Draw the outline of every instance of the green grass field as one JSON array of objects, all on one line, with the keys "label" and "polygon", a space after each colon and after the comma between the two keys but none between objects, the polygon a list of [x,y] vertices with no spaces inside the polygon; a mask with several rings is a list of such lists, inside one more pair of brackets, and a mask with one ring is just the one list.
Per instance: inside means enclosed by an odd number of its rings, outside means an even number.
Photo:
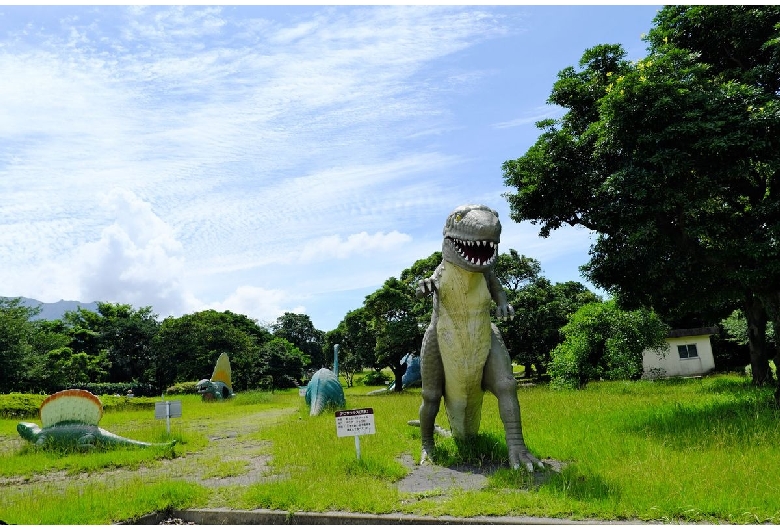
[{"label": "green grass field", "polygon": [[[377,434],[361,437],[361,459],[357,460],[354,439],[337,437],[333,413],[311,418],[297,390],[269,393],[245,393],[228,402],[204,403],[196,396],[182,396],[183,417],[172,421],[171,436],[180,440],[173,450],[148,449],[54,455],[32,448],[15,433],[19,419],[0,419],[0,520],[17,524],[107,524],[170,508],[218,507],[315,511],[340,510],[370,513],[402,513],[451,516],[514,515],[613,520],[635,519],[670,522],[780,523],[780,500],[776,494],[780,465],[776,456],[780,414],[772,404],[772,389],[753,389],[745,377],[721,375],[701,379],[595,383],[580,391],[555,391],[543,386],[519,388],[526,444],[538,456],[566,463],[561,473],[550,471],[545,480],[536,482],[526,472],[507,470],[505,443],[494,397],[485,396],[481,433],[472,449],[459,448],[451,439],[437,438],[436,462],[441,465],[502,463],[504,467],[490,476],[487,486],[477,491],[449,490],[418,494],[401,494],[395,484],[408,472],[398,459],[405,454],[420,459],[419,431],[405,422],[416,417],[420,402],[419,389],[386,395],[365,395],[376,387],[347,388],[347,408],[373,407]],[[168,440],[164,421],[154,419],[153,409],[107,410],[100,427],[124,436],[147,441]],[[447,428],[443,407],[437,422]]]}]

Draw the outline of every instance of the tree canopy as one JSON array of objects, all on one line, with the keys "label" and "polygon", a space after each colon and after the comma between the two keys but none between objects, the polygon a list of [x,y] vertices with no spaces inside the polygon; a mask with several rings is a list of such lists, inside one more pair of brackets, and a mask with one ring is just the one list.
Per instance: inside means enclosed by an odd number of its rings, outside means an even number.
[{"label": "tree canopy", "polygon": [[271,331],[274,336],[286,339],[307,356],[303,365],[318,368],[322,367],[331,362],[326,357],[323,350],[325,336],[324,332],[315,328],[309,315],[286,312],[278,318],[275,323],[271,324]]},{"label": "tree canopy", "polygon": [[[780,203],[780,134],[780,6],[667,6],[659,12],[647,37],[649,55],[635,62],[626,61],[624,49],[618,44],[601,44],[585,51],[577,69],[569,66],[560,72],[548,101],[567,110],[562,118],[537,123],[543,134],[524,156],[503,163],[505,183],[518,191],[507,195],[513,220],[539,223],[542,237],[565,224],[583,226],[598,233],[583,272],[595,284],[613,294],[620,303],[629,307],[650,306],[662,314],[677,316],[709,306],[720,313],[707,316],[712,322],[727,316],[736,305],[750,314],[764,308],[779,325],[780,289]],[[766,381],[768,370],[766,351],[755,351],[753,372],[757,382]]]},{"label": "tree canopy", "polygon": [[619,309],[614,300],[604,302],[594,302],[582,306],[561,330],[565,340],[553,350],[549,369],[553,385],[561,387],[582,388],[590,381],[602,379],[607,380],[637,379],[643,375],[643,352],[648,349],[661,353],[666,347],[665,338],[669,329],[654,312],[644,309],[625,311]]}]

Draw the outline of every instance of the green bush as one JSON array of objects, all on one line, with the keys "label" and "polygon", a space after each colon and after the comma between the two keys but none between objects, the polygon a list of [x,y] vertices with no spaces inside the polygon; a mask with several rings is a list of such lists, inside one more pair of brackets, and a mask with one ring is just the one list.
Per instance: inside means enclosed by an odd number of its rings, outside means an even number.
[{"label": "green bush", "polygon": [[387,384],[387,376],[383,373],[378,370],[376,371],[370,372],[361,378],[362,384],[366,386],[382,386]]},{"label": "green bush", "polygon": [[[40,406],[47,396],[46,394],[23,394],[13,393],[0,395],[0,417],[8,419],[33,419],[38,417]],[[133,410],[154,409],[157,398],[129,398],[122,396],[103,395],[99,397],[105,411],[112,410]]]},{"label": "green bush", "polygon": [[643,309],[628,311],[621,310],[614,300],[597,302],[584,305],[571,316],[568,323],[560,330],[565,339],[551,352],[552,360],[548,368],[554,388],[584,388],[589,381],[606,380],[631,380],[640,378],[643,372],[643,353],[644,349],[663,350],[666,345],[665,339],[668,328],[653,311]]},{"label": "green bush", "polygon": [[[116,395],[125,396],[130,390],[136,395],[141,395],[139,384],[134,382],[128,383],[78,383],[68,387],[86,390],[97,396],[102,395]],[[66,390],[69,388],[64,388],[60,390]]]},{"label": "green bush", "polygon": [[130,398],[123,396],[104,395],[99,397],[103,405],[104,411],[148,410],[155,409],[155,401],[159,401],[159,397],[155,398],[147,397],[134,397]]},{"label": "green bush", "polygon": [[172,386],[167,388],[165,393],[168,395],[175,395],[194,394],[198,393],[197,389],[197,385],[198,381],[191,381],[189,382],[183,382],[177,383]]},{"label": "green bush", "polygon": [[12,419],[20,419],[37,417],[40,406],[43,401],[47,396],[44,394],[23,394],[14,393],[0,395],[0,417]]}]

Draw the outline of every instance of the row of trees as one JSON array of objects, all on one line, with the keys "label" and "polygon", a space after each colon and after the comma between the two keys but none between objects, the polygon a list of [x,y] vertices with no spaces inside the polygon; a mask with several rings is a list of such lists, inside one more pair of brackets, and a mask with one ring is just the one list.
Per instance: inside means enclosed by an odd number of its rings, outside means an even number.
[{"label": "row of trees", "polygon": [[[418,354],[432,311],[431,297],[417,298],[414,291],[419,280],[432,274],[442,257],[438,251],[402,272],[399,280],[392,276],[357,309],[349,312],[334,330],[326,333],[316,329],[307,315],[286,313],[273,324],[261,325],[244,315],[208,310],[160,321],[148,306],[137,310],[126,304],[99,303],[96,312],[84,309],[67,312],[61,320],[33,320],[39,310],[23,306],[19,300],[0,299],[0,382],[6,391],[50,392],[76,386],[107,390],[122,384],[141,394],[157,395],[173,383],[198,380],[209,375],[220,352],[230,354],[235,390],[263,387],[284,388],[302,383],[305,373],[330,364],[335,344],[340,344],[340,373],[351,387],[357,370],[390,368],[395,375],[398,391],[405,368],[401,359],[408,354]],[[556,385],[579,387],[594,379],[638,378],[642,373],[642,351],[662,344],[669,327],[648,309],[621,310],[613,299],[605,302],[578,282],[552,283],[541,275],[539,262],[512,249],[498,257],[495,271],[517,313],[514,319],[497,322],[514,362],[525,366],[525,375],[544,379],[551,378]],[[736,311],[721,324],[737,342],[747,343],[746,321]]]},{"label": "row of trees", "polygon": [[100,302],[96,312],[84,309],[66,312],[64,318],[51,321],[34,319],[40,309],[24,306],[19,299],[0,299],[0,384],[4,391],[51,392],[75,386],[128,383],[137,394],[158,395],[173,383],[199,380],[210,377],[219,354],[225,352],[230,355],[234,388],[239,391],[264,386],[275,388],[293,387],[301,382],[306,367],[323,364],[323,333],[315,329],[308,316],[286,313],[269,326],[262,326],[244,315],[208,310],[160,321],[150,307],[135,309],[130,305]]},{"label": "row of trees", "polygon": [[636,62],[628,61],[620,44],[601,44],[585,51],[578,66],[562,69],[547,101],[566,110],[562,118],[539,121],[540,138],[522,157],[503,163],[505,183],[518,191],[507,194],[513,220],[540,223],[542,237],[565,224],[583,226],[599,234],[582,273],[596,285],[612,293],[622,308],[651,307],[667,320],[719,321],[737,308],[745,319],[754,383],[761,384],[772,382],[769,361],[780,353],[767,347],[766,334],[767,323],[780,332],[780,39],[780,7],[776,6],[665,6],[658,14],[647,36],[648,56]]},{"label": "row of trees", "polygon": [[[526,375],[553,379],[558,385],[579,387],[594,379],[638,378],[642,373],[642,350],[663,345],[668,328],[651,310],[622,311],[614,302],[605,302],[579,282],[552,283],[540,274],[541,269],[539,261],[512,250],[500,254],[495,266],[495,272],[516,312],[515,319],[496,321],[513,361],[524,366]],[[419,280],[430,276],[441,261],[441,252],[435,252],[428,257],[417,261],[397,278],[391,277],[378,290],[366,297],[363,306],[348,313],[335,330],[326,334],[326,344],[340,344],[340,372],[345,373],[350,385],[352,373],[364,367],[382,368],[388,367],[393,371],[396,383],[395,390],[401,390],[401,378],[406,367],[401,363],[405,355],[419,353],[425,329],[431,320],[432,298],[416,298],[415,291]]]}]

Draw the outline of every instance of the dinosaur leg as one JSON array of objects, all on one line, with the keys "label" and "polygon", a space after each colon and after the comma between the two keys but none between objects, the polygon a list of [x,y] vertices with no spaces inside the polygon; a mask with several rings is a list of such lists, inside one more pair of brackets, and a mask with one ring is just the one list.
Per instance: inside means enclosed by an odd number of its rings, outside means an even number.
[{"label": "dinosaur leg", "polygon": [[535,466],[543,469],[543,464],[533,455],[529,452],[524,442],[522,431],[520,408],[517,393],[517,384],[512,373],[511,360],[496,325],[492,325],[491,349],[483,373],[483,387],[495,395],[498,401],[499,413],[504,425],[510,465],[514,470],[523,465],[531,472]]},{"label": "dinosaur leg", "polygon": [[82,450],[91,450],[95,448],[96,442],[96,438],[92,433],[87,433],[78,438],[77,443],[77,447]]},{"label": "dinosaur leg", "polygon": [[431,325],[426,331],[421,351],[420,364],[422,383],[422,395],[423,401],[419,411],[422,446],[421,464],[428,462],[434,450],[434,439],[435,419],[439,411],[444,385],[444,372],[438,345],[438,341],[435,326]]}]

